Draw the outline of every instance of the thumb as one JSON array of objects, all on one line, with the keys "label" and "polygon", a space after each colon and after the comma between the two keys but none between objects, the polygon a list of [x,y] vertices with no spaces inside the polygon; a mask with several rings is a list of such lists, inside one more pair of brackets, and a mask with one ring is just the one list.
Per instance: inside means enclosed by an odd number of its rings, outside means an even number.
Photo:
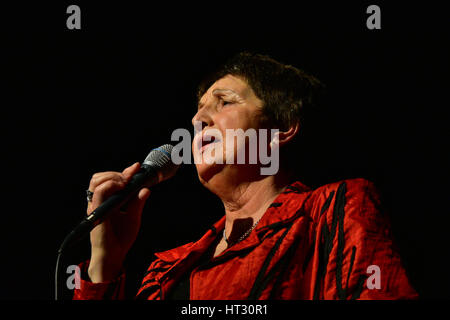
[{"label": "thumb", "polygon": [[128,212],[134,215],[135,214],[139,216],[140,216],[141,213],[147,200],[151,193],[151,192],[148,188],[144,188],[139,191],[139,192],[137,196],[128,203],[127,208],[127,212]]}]

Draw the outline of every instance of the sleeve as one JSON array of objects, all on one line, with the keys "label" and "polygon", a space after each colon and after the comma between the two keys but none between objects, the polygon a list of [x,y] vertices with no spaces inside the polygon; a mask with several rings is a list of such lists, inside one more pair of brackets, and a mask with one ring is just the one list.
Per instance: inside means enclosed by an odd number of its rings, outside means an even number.
[{"label": "sleeve", "polygon": [[338,299],[342,300],[355,299],[372,300],[415,299],[419,297],[411,285],[401,262],[400,256],[393,242],[390,229],[390,223],[387,214],[381,209],[379,196],[373,184],[365,179],[354,179],[342,182],[330,193],[328,198],[330,201],[327,209],[323,211],[319,221],[316,241],[320,241],[320,262],[314,294],[315,299]]},{"label": "sleeve", "polygon": [[124,293],[125,283],[125,274],[124,270],[115,280],[109,282],[99,283],[92,283],[89,279],[87,273],[87,269],[89,265],[89,261],[85,261],[79,265],[81,274],[80,277],[80,283],[79,288],[75,288],[74,291],[73,300],[115,300],[124,299],[125,291]]},{"label": "sleeve", "polygon": [[136,296],[136,300],[162,300],[162,290],[160,282],[158,280],[161,276],[161,274],[167,271],[172,265],[160,259],[157,259],[152,262],[144,275],[140,288]]}]

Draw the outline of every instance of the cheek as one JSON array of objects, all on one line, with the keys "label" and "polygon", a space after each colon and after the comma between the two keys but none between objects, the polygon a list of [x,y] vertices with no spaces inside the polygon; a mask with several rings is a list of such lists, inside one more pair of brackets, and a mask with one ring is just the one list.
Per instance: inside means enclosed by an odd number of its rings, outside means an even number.
[{"label": "cheek", "polygon": [[259,128],[258,116],[257,118],[254,113],[246,112],[237,112],[231,110],[217,118],[215,122],[224,137],[223,150],[223,158],[226,163],[242,163],[242,160],[240,156],[238,161],[238,154],[248,155],[250,146],[249,145],[250,140],[245,138],[239,138],[235,136],[240,134],[236,130],[234,135],[230,134],[233,132],[227,132],[227,130],[234,130],[241,129],[239,132],[247,133],[249,129],[254,130],[256,134],[256,138],[251,140],[254,148],[257,143],[257,131]]},{"label": "cheek", "polygon": [[223,112],[219,115],[217,117],[214,121],[217,127],[221,130],[224,135],[226,129],[241,129],[245,131],[250,128],[257,129],[258,123],[257,118],[254,113],[251,113],[244,110],[238,110],[238,108],[231,109],[231,107],[229,111]]}]

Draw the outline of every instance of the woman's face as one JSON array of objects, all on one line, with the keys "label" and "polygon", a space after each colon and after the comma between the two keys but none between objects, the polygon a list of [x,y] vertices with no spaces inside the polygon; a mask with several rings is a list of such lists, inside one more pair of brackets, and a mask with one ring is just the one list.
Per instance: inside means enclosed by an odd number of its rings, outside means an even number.
[{"label": "woman's face", "polygon": [[208,181],[213,176],[224,169],[227,166],[236,166],[237,160],[237,155],[245,149],[246,154],[245,161],[248,161],[249,139],[240,139],[233,137],[230,133],[230,129],[236,130],[241,129],[245,132],[249,129],[253,129],[258,130],[261,126],[263,102],[257,97],[249,85],[239,77],[227,75],[214,83],[200,99],[197,112],[192,120],[196,133],[193,140],[192,147],[195,162],[200,180]]}]

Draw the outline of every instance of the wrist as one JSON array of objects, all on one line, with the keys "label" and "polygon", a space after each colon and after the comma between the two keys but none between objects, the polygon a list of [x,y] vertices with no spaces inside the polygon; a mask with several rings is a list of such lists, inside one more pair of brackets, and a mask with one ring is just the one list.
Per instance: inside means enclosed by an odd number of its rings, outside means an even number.
[{"label": "wrist", "polygon": [[91,255],[91,257],[88,269],[88,275],[92,283],[99,283],[112,281],[117,278],[120,274],[122,270],[123,266],[123,259],[117,258],[107,257],[103,255]]}]

